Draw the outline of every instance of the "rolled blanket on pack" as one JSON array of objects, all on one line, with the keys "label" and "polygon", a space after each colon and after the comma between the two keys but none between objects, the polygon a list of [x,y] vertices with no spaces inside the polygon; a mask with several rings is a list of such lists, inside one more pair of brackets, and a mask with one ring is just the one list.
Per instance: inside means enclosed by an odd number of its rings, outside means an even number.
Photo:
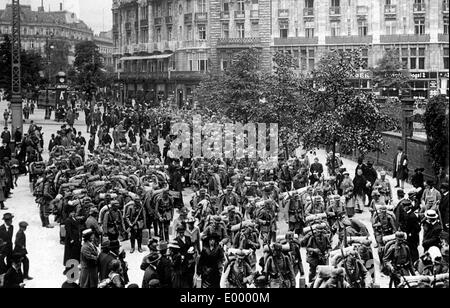
[{"label": "rolled blanket on pack", "polygon": [[348,236],[347,238],[347,242],[350,244],[354,243],[357,244],[363,244],[367,242],[368,240],[371,244],[373,242],[368,238],[370,237],[360,236]]},{"label": "rolled blanket on pack", "polygon": [[431,283],[434,282],[441,282],[445,281],[449,279],[449,273],[444,273],[446,274],[439,274],[435,276],[426,276],[422,275],[418,276],[408,276],[404,277],[407,282],[408,280],[408,283],[412,283],[427,282]]},{"label": "rolled blanket on pack", "polygon": [[251,227],[256,227],[256,225],[253,221],[247,220],[245,221],[243,221],[242,224],[238,224],[231,227],[231,231],[233,232],[237,232],[238,231],[242,228]]},{"label": "rolled blanket on pack", "polygon": [[312,229],[315,233],[318,227],[319,229],[320,227],[324,228],[328,228],[328,224],[324,222],[323,223],[312,225],[314,226],[309,226],[304,228],[305,235],[313,232],[312,231]]},{"label": "rolled blanket on pack", "polygon": [[[387,243],[391,241],[394,241],[396,238],[395,234],[391,234],[393,235],[384,236],[382,239],[384,243]],[[404,233],[405,237],[405,241],[407,239],[407,235],[405,234]]]},{"label": "rolled blanket on pack", "polygon": [[308,223],[314,221],[320,220],[324,220],[327,219],[327,215],[326,213],[322,213],[320,214],[310,215],[305,218],[305,222]]}]

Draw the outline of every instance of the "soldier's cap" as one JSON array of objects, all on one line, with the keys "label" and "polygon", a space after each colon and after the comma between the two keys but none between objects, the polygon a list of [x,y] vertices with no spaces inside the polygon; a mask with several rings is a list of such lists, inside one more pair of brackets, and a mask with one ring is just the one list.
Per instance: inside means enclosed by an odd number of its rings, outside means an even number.
[{"label": "soldier's cap", "polygon": [[279,243],[274,243],[273,245],[273,249],[276,251],[281,251],[282,249],[282,245]]},{"label": "soldier's cap", "polygon": [[188,215],[189,211],[186,207],[184,207],[179,210],[179,214],[181,217],[181,215],[185,216]]},{"label": "soldier's cap", "polygon": [[267,278],[263,275],[260,276],[255,279],[255,285],[258,286],[263,286],[267,284]]},{"label": "soldier's cap", "polygon": [[236,207],[233,205],[229,206],[227,208],[228,213],[229,212],[235,212],[236,211]]},{"label": "soldier's cap", "polygon": [[395,234],[395,238],[399,240],[406,240],[406,234],[403,232],[396,232]]},{"label": "soldier's cap", "polygon": [[158,244],[159,240],[156,238],[154,237],[149,240],[149,244],[148,246],[150,247],[154,244]]},{"label": "soldier's cap", "polygon": [[240,250],[235,253],[236,257],[240,259],[244,259],[246,256],[245,252],[242,250]]},{"label": "soldier's cap", "polygon": [[204,188],[203,188],[199,190],[199,193],[202,194],[206,194],[207,192],[208,191]]},{"label": "soldier's cap", "polygon": [[22,228],[26,228],[29,224],[27,222],[23,221],[19,223],[19,227]]},{"label": "soldier's cap", "polygon": [[322,231],[326,230],[326,228],[323,224],[319,224],[316,226],[316,230],[318,231]]}]

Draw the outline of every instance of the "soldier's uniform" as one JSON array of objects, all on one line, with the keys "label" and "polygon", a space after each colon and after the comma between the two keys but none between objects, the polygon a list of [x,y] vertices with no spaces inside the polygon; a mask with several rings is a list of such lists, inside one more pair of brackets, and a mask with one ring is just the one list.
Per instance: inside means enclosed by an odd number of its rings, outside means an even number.
[{"label": "soldier's uniform", "polygon": [[410,251],[406,241],[406,235],[402,232],[396,232],[396,243],[387,248],[384,256],[383,260],[389,272],[391,279],[390,284],[390,288],[394,284],[396,287],[400,284],[402,276],[415,275]]},{"label": "soldier's uniform", "polygon": [[289,231],[293,232],[296,234],[300,234],[303,232],[304,222],[304,210],[300,200],[299,201],[298,195],[295,195],[287,201],[289,206],[288,211]]},{"label": "soldier's uniform", "polygon": [[295,280],[295,276],[293,266],[290,257],[283,254],[281,244],[275,243],[271,254],[267,259],[265,263],[265,272],[269,280],[270,288],[295,288],[296,285]]},{"label": "soldier's uniform", "polygon": [[339,267],[344,268],[345,272],[345,278],[351,289],[352,288],[358,289],[363,288],[370,288],[372,284],[372,279],[368,271],[362,262],[358,257],[356,252],[353,252],[345,258],[341,263]]},{"label": "soldier's uniform", "polygon": [[113,201],[110,208],[105,212],[102,223],[103,223],[103,230],[106,230],[107,236],[110,241],[118,240],[119,237],[123,231],[124,228],[123,223],[123,219],[121,211],[118,210],[118,205],[119,205],[117,201]]},{"label": "soldier's uniform", "polygon": [[306,247],[307,249],[307,262],[310,266],[309,281],[313,281],[316,275],[317,271],[317,266],[322,265],[327,265],[328,261],[328,253],[331,248],[331,244],[329,239],[325,233],[325,229],[319,226],[316,230],[308,240]]},{"label": "soldier's uniform", "polygon": [[271,238],[271,241],[275,241],[276,237],[276,232],[277,228],[276,221],[275,206],[274,201],[270,200],[266,200],[263,208],[259,209],[256,214],[256,221],[258,225],[261,236],[264,243],[268,243]]},{"label": "soldier's uniform", "polygon": [[224,225],[220,216],[214,216],[213,219],[212,223],[207,226],[203,232],[202,237],[203,240],[208,239],[212,237],[216,238],[219,242],[224,243],[228,240],[227,231],[225,226]]},{"label": "soldier's uniform", "polygon": [[[156,212],[159,219],[160,237],[166,241],[170,240],[169,239],[169,230],[170,224],[173,218],[174,210],[174,205],[172,200],[168,195],[166,199],[163,197],[159,199],[158,200],[156,204]],[[167,192],[164,193],[167,194]]]},{"label": "soldier's uniform", "polygon": [[240,289],[247,288],[247,284],[251,282],[252,278],[252,270],[249,264],[245,260],[246,255],[240,250],[236,255],[237,259],[233,260],[226,266],[224,272],[228,272],[226,279],[226,288],[238,288]]},{"label": "soldier's uniform", "polygon": [[52,172],[47,172],[44,180],[43,193],[42,197],[38,199],[38,201],[40,208],[40,215],[42,226],[47,228],[51,228],[49,220],[49,216],[51,211],[50,204],[54,200],[56,196],[56,192],[54,188],[54,178]]},{"label": "soldier's uniform", "polygon": [[293,266],[294,271],[294,275],[295,277],[300,273],[301,277],[305,275],[301,253],[300,248],[301,250],[301,246],[300,243],[295,240],[294,237],[294,233],[289,231],[286,235],[286,240],[289,245],[290,249],[289,254],[291,258]]},{"label": "soldier's uniform", "polygon": [[387,212],[386,206],[381,206],[378,212],[376,212],[373,218],[373,227],[375,235],[375,239],[380,247],[383,247],[384,245],[382,238],[386,236],[394,234],[396,230],[396,224],[394,218],[390,215]]}]

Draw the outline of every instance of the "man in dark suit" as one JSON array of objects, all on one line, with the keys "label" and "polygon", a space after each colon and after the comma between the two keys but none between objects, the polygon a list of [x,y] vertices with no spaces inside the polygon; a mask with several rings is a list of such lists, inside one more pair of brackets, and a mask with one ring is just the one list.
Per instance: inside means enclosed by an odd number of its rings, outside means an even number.
[{"label": "man in dark suit", "polygon": [[158,274],[161,286],[161,288],[166,288],[164,289],[172,288],[172,263],[170,259],[167,255],[168,246],[167,242],[161,242],[158,247],[159,254],[161,255],[161,258],[156,267],[156,270]]},{"label": "man in dark suit", "polygon": [[13,265],[9,268],[4,277],[4,288],[9,289],[19,288],[23,288],[26,286],[23,282],[23,275],[21,269],[22,258],[20,255],[14,254],[11,259]]},{"label": "man in dark suit", "polygon": [[4,240],[5,245],[3,249],[3,253],[6,257],[7,264],[8,268],[11,264],[11,260],[13,249],[13,245],[12,241],[14,229],[13,224],[12,226],[14,216],[10,213],[6,213],[3,217],[4,223],[0,228],[0,239]]},{"label": "man in dark suit", "polygon": [[66,262],[72,259],[80,262],[81,244],[81,227],[80,222],[76,219],[75,214],[75,209],[71,209],[69,216],[65,222],[66,234],[65,241],[64,262],[63,266],[66,266]]},{"label": "man in dark suit", "polygon": [[5,260],[5,256],[3,250],[3,249],[6,244],[3,240],[3,239],[0,238],[0,275],[5,274],[7,270],[7,268],[4,258]]},{"label": "man in dark suit", "polygon": [[32,280],[33,278],[29,276],[29,260],[27,257],[28,251],[27,253],[26,244],[26,238],[25,231],[27,230],[28,224],[27,222],[20,222],[19,224],[19,228],[20,228],[16,235],[15,241],[15,245],[13,253],[21,256],[22,258],[23,270],[23,278],[26,280]]},{"label": "man in dark suit", "polygon": [[403,148],[400,146],[398,149],[397,155],[394,157],[393,168],[394,172],[393,177],[397,179],[397,186],[394,188],[399,188],[400,186],[403,190],[405,181],[408,179],[408,162],[407,155],[403,152]]},{"label": "man in dark suit", "polygon": [[180,253],[185,257],[190,247],[192,247],[191,237],[185,236],[186,227],[183,225],[181,225],[177,227],[177,236],[175,239],[180,248]]},{"label": "man in dark suit", "polygon": [[447,183],[443,183],[440,188],[441,188],[442,197],[439,205],[439,209],[441,216],[443,227],[444,232],[449,232],[449,184]]},{"label": "man in dark suit", "polygon": [[115,240],[117,241],[110,241],[112,242],[106,241],[106,242],[102,244],[102,251],[99,256],[98,260],[99,280],[101,281],[108,278],[108,276],[110,272],[110,267],[111,261],[115,260],[119,260],[119,255],[120,245],[119,241]]}]

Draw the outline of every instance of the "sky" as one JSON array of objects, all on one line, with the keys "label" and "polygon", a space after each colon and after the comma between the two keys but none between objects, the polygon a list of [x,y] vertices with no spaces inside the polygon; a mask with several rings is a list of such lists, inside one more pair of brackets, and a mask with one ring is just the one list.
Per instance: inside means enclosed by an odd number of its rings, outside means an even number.
[{"label": "sky", "polygon": [[[52,11],[59,10],[59,3],[63,2],[63,8],[66,10],[75,12],[80,19],[82,20],[97,33],[101,31],[108,31],[112,29],[112,14],[111,9],[113,0],[44,0],[44,7],[47,12],[49,5]],[[37,7],[41,5],[41,0],[20,0],[21,5],[31,5],[33,9],[37,9]],[[0,0],[0,7],[3,9],[10,0]]]}]

